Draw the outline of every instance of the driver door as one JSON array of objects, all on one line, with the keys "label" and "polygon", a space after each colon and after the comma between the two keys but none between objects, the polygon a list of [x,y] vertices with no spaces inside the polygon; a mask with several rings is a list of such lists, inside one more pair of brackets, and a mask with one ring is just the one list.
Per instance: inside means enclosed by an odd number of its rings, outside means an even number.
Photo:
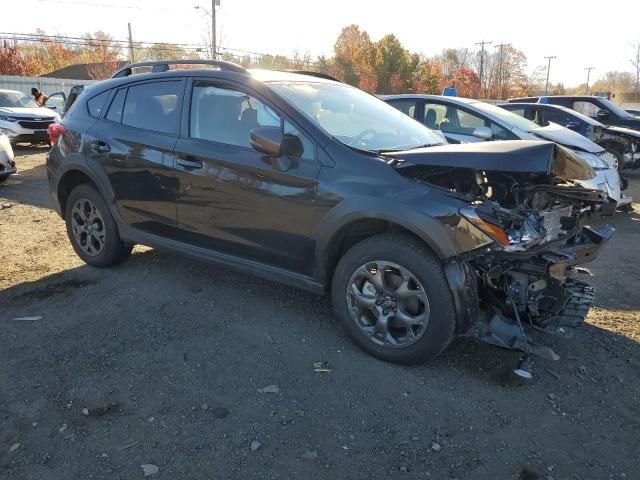
[{"label": "driver door", "polygon": [[[306,275],[311,275],[314,243],[311,236],[316,214],[316,185],[321,162],[317,161],[315,143],[288,119],[256,95],[237,86],[204,79],[193,81],[185,103],[181,135],[176,145],[177,213],[181,241],[203,248]],[[298,136],[303,147],[301,155],[279,163],[252,148],[249,140],[250,130],[261,126],[279,126],[286,134]]]}]

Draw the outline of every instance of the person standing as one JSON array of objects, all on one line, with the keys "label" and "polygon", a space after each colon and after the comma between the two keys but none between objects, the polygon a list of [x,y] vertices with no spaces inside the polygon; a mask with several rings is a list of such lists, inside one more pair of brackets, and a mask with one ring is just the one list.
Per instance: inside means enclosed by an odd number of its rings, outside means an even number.
[{"label": "person standing", "polygon": [[31,93],[35,102],[40,106],[43,106],[48,99],[48,98],[45,94],[41,92],[36,88],[35,87],[31,89]]}]

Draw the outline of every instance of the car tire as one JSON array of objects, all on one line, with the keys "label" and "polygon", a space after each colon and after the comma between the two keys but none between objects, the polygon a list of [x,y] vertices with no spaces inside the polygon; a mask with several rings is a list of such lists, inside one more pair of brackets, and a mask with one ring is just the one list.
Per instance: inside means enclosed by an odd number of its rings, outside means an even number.
[{"label": "car tire", "polygon": [[134,246],[123,242],[120,238],[117,226],[102,196],[93,185],[83,184],[73,188],[66,201],[65,210],[65,220],[69,239],[76,253],[85,263],[97,267],[107,267],[119,264],[128,258]]},{"label": "car tire", "polygon": [[[348,250],[339,261],[332,279],[332,300],[334,311],[353,341],[366,352],[385,361],[406,364],[422,363],[436,356],[448,346],[454,337],[456,312],[453,297],[440,262],[425,244],[408,234],[386,233],[363,240]],[[421,311],[428,314],[421,317]],[[423,324],[417,321],[423,317]],[[409,297],[413,293],[415,298]]]},{"label": "car tire", "polygon": [[624,170],[624,156],[622,152],[616,149],[612,148],[606,150],[608,151],[608,152],[615,156],[616,159],[618,164],[618,171],[621,175],[623,168]]},{"label": "car tire", "polygon": [[3,176],[5,177],[0,177],[0,184],[4,183],[7,179],[8,181],[9,176]]}]

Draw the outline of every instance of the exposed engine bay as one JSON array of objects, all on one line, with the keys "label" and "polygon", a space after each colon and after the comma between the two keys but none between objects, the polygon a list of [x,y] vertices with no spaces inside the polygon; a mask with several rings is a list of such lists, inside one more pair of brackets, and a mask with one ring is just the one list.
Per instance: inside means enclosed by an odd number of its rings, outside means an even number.
[{"label": "exposed engine bay", "polygon": [[[553,158],[545,168],[543,164],[529,165],[532,171],[508,171],[509,165],[504,162],[498,171],[495,164],[485,165],[479,160],[474,168],[464,159],[461,165],[437,165],[435,161],[414,163],[407,157],[393,166],[404,176],[444,189],[450,194],[466,198],[470,203],[460,211],[454,226],[454,239],[466,239],[474,236],[475,246],[455,260],[468,264],[476,277],[480,310],[485,313],[485,327],[478,336],[500,346],[529,350],[553,359],[555,355],[550,350],[527,343],[521,322],[554,334],[568,326],[575,326],[582,322],[593,300],[593,290],[585,283],[571,277],[577,266],[594,259],[603,245],[615,232],[610,226],[595,228],[584,225],[585,220],[598,208],[615,208],[615,204],[607,207],[608,197],[599,191],[584,188],[572,180],[588,178],[590,167],[584,165],[565,149],[555,146]],[[480,231],[484,241],[478,239]]]}]

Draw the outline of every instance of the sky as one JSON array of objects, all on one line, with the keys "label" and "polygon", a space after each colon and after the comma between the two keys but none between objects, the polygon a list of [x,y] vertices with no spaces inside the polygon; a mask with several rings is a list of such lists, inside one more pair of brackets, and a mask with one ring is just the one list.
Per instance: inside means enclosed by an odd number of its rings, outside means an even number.
[{"label": "sky", "polygon": [[[446,48],[476,48],[475,43],[483,40],[510,44],[526,53],[529,71],[546,63],[545,56],[556,56],[551,65],[550,82],[571,86],[585,83],[587,67],[595,67],[591,74],[591,83],[609,70],[631,71],[632,42],[640,42],[640,0],[610,0],[606,3],[589,0],[547,0],[523,1],[485,0],[447,2],[427,0],[319,0],[221,0],[217,15],[218,43],[224,47],[260,53],[280,54],[290,57],[295,52],[332,56],[335,40],[344,26],[354,23],[366,30],[374,41],[389,33],[394,33],[408,50],[431,56]],[[134,41],[202,44],[211,18],[193,6],[199,5],[211,10],[211,0],[4,0],[0,17],[0,32],[34,33],[39,27],[49,34],[79,36],[88,31],[104,30],[117,39],[127,39],[127,22],[131,22]]]}]

